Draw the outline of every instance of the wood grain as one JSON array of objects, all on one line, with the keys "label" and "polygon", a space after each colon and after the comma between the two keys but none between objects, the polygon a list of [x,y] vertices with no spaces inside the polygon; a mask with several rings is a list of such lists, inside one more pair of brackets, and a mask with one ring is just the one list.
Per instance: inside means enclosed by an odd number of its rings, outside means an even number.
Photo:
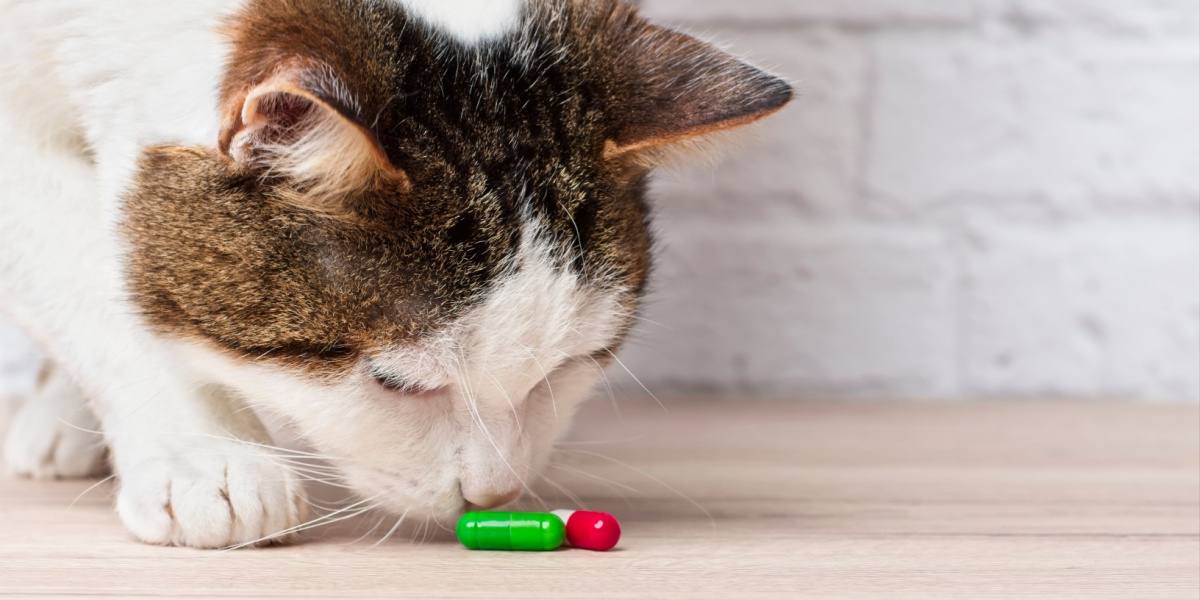
[{"label": "wood grain", "polygon": [[364,520],[314,535],[301,546],[232,552],[210,552],[143,546],[129,540],[110,509],[112,487],[103,485],[72,503],[89,482],[0,482],[0,596],[50,596],[536,598],[1189,598],[1200,597],[1200,408],[1138,405],[1026,403],[955,404],[851,404],[676,401],[664,412],[653,404],[625,402],[619,418],[605,402],[589,406],[549,473],[556,483],[539,486],[548,504],[572,506],[566,492],[621,517],[626,535],[618,551],[602,554],[569,549],[541,555],[464,551],[441,529],[418,527],[375,547],[390,521],[359,542],[378,520]]}]

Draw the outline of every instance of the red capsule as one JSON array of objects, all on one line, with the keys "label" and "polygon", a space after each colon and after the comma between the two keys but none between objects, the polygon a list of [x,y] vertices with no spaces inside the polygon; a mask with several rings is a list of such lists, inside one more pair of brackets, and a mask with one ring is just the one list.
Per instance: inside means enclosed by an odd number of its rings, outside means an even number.
[{"label": "red capsule", "polygon": [[611,514],[603,512],[586,511],[556,510],[552,512],[559,517],[566,524],[566,542],[572,546],[580,548],[598,551],[606,551],[616,546],[620,538],[621,530],[619,523]]}]

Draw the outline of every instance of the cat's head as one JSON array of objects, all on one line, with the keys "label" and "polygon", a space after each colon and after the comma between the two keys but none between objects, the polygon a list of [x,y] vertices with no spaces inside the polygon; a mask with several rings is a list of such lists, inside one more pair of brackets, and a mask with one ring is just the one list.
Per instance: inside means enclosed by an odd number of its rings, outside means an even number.
[{"label": "cat's head", "polygon": [[648,169],[666,148],[769,115],[790,100],[790,86],[700,41],[645,22],[631,7],[613,0],[538,0],[491,3],[511,11],[468,28],[451,26],[474,1],[455,8],[416,0],[254,0],[228,22],[231,51],[221,95],[223,130],[212,148],[157,147],[148,149],[126,204],[125,230],[130,248],[129,287],[139,308],[159,331],[193,349],[197,358],[253,402],[286,416],[321,453],[331,457],[353,487],[393,509],[448,517],[469,504],[488,507],[506,502],[523,491],[629,329],[647,279],[651,245],[644,191]]}]

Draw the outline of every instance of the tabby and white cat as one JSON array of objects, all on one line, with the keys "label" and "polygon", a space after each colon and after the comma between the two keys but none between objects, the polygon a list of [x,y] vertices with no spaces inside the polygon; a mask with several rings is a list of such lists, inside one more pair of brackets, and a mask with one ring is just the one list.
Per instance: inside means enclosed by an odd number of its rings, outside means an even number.
[{"label": "tabby and white cat", "polygon": [[[0,306],[32,334],[54,359],[14,421],[5,449],[10,469],[34,477],[87,476],[106,468],[106,451],[119,480],[117,513],[132,533],[144,542],[210,547],[287,539],[306,511],[302,478],[262,448],[272,442],[255,413],[280,415],[363,496],[394,512],[448,519],[469,506],[496,507],[519,496],[630,327],[649,272],[651,240],[644,191],[648,172],[665,151],[689,140],[757,120],[781,108],[792,97],[788,84],[693,38],[647,23],[632,7],[614,0],[0,0]],[[102,429],[107,448],[97,447],[87,429]]]}]

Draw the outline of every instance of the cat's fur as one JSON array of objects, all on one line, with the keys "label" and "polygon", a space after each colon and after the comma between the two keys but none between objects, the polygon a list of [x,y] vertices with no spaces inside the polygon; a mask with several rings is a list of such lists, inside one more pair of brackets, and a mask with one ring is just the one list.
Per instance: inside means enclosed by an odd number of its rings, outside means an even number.
[{"label": "cat's fur", "polygon": [[284,416],[366,498],[396,512],[449,518],[468,505],[497,506],[520,494],[627,331],[647,280],[650,245],[644,179],[658,155],[673,144],[762,118],[789,101],[788,85],[692,38],[648,24],[631,8],[614,0],[236,0],[88,2],[84,0],[0,0],[0,131],[0,303],[37,337],[57,362],[18,417],[6,447],[9,466],[27,476],[78,476],[98,471],[103,446],[85,443],[86,429],[102,427],[120,485],[116,508],[127,527],[143,541],[209,547],[285,538],[305,514],[302,479],[264,448],[270,439],[250,408]]}]

